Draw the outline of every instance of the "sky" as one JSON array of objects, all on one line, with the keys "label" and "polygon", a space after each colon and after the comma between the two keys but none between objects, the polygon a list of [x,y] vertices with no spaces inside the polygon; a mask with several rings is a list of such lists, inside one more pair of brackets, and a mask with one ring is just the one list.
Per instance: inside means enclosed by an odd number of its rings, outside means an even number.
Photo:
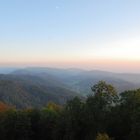
[{"label": "sky", "polygon": [[140,0],[0,0],[0,66],[39,66],[62,67],[71,67],[87,69],[96,69],[121,72],[140,72],[140,7]]}]

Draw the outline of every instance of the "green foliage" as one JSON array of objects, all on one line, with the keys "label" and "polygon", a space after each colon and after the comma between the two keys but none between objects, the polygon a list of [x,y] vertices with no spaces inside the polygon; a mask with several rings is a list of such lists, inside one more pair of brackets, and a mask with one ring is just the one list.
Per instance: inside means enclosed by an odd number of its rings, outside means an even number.
[{"label": "green foliage", "polygon": [[108,84],[104,81],[100,81],[92,87],[91,88],[94,94],[94,96],[98,97],[96,98],[100,97],[99,98],[104,100],[104,102],[108,105],[114,105],[114,103],[116,103],[118,98],[116,90],[112,85]]},{"label": "green foliage", "polygon": [[32,109],[18,110],[10,107],[3,103],[0,103],[0,140],[40,140],[38,139],[45,140],[113,140],[110,138],[114,138],[114,140],[140,140],[140,89],[136,90],[128,91],[123,92],[118,96],[113,86],[112,86],[102,81],[92,87],[94,94],[90,96],[89,95],[85,101],[77,97],[70,100],[63,106],[58,105],[52,102],[50,102],[45,106],[41,109]]},{"label": "green foliage", "polygon": [[123,92],[121,95],[121,105],[123,109],[124,107],[124,111],[126,115],[126,120],[130,119],[129,120],[127,127],[128,125],[129,127],[129,131],[130,129],[129,133],[128,137],[129,137],[128,139],[138,140],[140,137],[140,89],[136,89],[138,90],[132,90]]},{"label": "green foliage", "polygon": [[24,140],[24,139],[28,140],[31,133],[30,120],[25,112],[23,111],[10,110],[6,112],[5,111],[4,117],[3,115],[0,122],[1,126],[0,132],[1,130],[3,133],[2,138],[0,139],[5,140],[3,139],[8,140]]}]

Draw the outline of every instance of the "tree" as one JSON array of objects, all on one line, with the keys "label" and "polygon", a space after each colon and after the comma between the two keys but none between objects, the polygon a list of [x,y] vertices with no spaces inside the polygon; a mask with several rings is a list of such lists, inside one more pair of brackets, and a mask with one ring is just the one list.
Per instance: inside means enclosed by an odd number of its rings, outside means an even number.
[{"label": "tree", "polygon": [[86,112],[86,124],[88,131],[87,130],[88,136],[87,134],[87,139],[95,139],[96,136],[98,132],[100,132],[102,133],[106,131],[108,120],[108,115],[110,112],[112,107],[115,106],[118,101],[118,98],[117,93],[115,89],[112,85],[108,84],[107,83],[103,81],[99,81],[99,82],[91,87],[92,90],[94,94],[89,96],[88,97],[86,101],[86,109],[85,114]]},{"label": "tree", "polygon": [[52,140],[53,140],[54,129],[56,128],[56,123],[59,116],[60,106],[57,105],[51,102],[51,103],[48,104],[47,107],[46,107],[41,110],[40,119],[39,126],[40,124],[40,139],[43,140],[47,140],[45,139]]},{"label": "tree", "polygon": [[2,102],[0,102],[0,112],[4,112],[9,110],[13,108],[13,107],[10,106]]},{"label": "tree", "polygon": [[139,140],[140,134],[140,120],[139,122],[140,114],[140,89],[136,89],[138,90],[134,90],[124,91],[124,92],[120,94],[120,101],[118,105],[113,107],[111,111],[108,116],[109,121],[108,122],[108,127],[106,132],[111,136],[116,138],[114,139],[117,140]]},{"label": "tree", "polygon": [[105,133],[98,133],[97,138],[96,136],[96,140],[111,140],[111,138],[109,138],[109,136]]},{"label": "tree", "polygon": [[[121,107],[124,108],[123,112],[121,112],[121,113],[125,112],[125,116],[126,116],[125,120],[128,120],[127,124],[125,124],[127,130],[129,127],[129,132],[127,132],[127,139],[139,140],[140,136],[140,118],[139,120],[140,116],[140,89],[136,89],[138,90],[134,90],[126,91],[122,93],[121,94]],[[125,122],[124,120],[123,124]],[[125,131],[125,130],[126,129],[122,130]]]},{"label": "tree", "polygon": [[117,93],[115,88],[110,84],[108,84],[104,81],[99,81],[98,83],[91,87],[92,92],[93,90],[94,96],[98,98],[98,97],[103,99],[105,104],[108,105],[115,105],[113,104],[117,103],[118,99]]},{"label": "tree", "polygon": [[[4,119],[0,122],[1,126],[0,130],[4,130],[1,132],[5,135],[3,135],[4,139],[9,140],[29,140],[30,134],[32,133],[31,130],[30,123],[30,119],[29,119],[27,114],[24,111],[10,110],[6,112],[5,111],[3,118]],[[4,129],[1,129],[2,128]]]},{"label": "tree", "polygon": [[60,124],[63,129],[61,129],[61,132],[63,132],[63,135],[61,135],[61,139],[66,140],[85,140],[85,127],[86,129],[85,124],[84,115],[85,115],[84,111],[85,103],[84,103],[77,97],[75,97],[75,98],[67,102],[67,103],[65,107],[62,115],[61,124]]},{"label": "tree", "polygon": [[24,111],[28,116],[28,117],[30,120],[30,124],[32,132],[31,131],[30,138],[32,140],[39,140],[40,138],[40,127],[42,126],[39,125],[40,121],[40,117],[41,111],[37,109],[27,109]]}]

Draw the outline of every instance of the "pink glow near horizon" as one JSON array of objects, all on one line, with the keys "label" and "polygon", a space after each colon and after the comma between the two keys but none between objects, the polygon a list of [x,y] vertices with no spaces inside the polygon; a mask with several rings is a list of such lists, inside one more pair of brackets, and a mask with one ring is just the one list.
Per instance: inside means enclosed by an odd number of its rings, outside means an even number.
[{"label": "pink glow near horizon", "polygon": [[93,60],[82,60],[72,61],[68,60],[64,61],[38,61],[20,62],[10,62],[4,63],[0,62],[0,66],[8,66],[14,67],[12,66],[23,67],[35,66],[42,67],[49,67],[66,68],[78,68],[90,70],[94,69],[110,71],[115,72],[125,72],[140,73],[140,61],[128,60],[121,60],[103,59],[97,59]]},{"label": "pink glow near horizon", "polygon": [[31,66],[43,66],[68,68],[71,67],[87,69],[95,69],[119,72],[140,72],[140,22],[139,18],[140,8],[139,9],[140,1],[131,1],[126,2],[121,0],[120,1],[104,2],[105,1],[99,2],[93,0],[87,1],[85,0],[81,2],[80,0],[70,1],[65,0],[57,1],[46,0],[40,1],[27,1],[25,0],[12,2],[8,0],[10,2],[4,1],[2,2],[0,12],[1,16],[0,29],[0,66],[18,66],[22,67]]}]

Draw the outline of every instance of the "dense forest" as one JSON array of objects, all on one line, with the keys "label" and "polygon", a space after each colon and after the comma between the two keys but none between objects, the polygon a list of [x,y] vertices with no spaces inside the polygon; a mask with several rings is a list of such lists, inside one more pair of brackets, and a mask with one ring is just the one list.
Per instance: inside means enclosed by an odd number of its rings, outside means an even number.
[{"label": "dense forest", "polygon": [[101,81],[91,87],[93,94],[88,96],[86,99],[81,99],[77,97],[70,100],[64,105],[60,106],[52,102],[49,103],[41,109],[36,109],[32,108],[26,109],[17,109],[13,107],[9,106],[4,103],[0,102],[0,140],[139,140],[140,138],[140,89],[134,90],[126,91],[118,95],[114,87],[111,85],[103,81]]}]

